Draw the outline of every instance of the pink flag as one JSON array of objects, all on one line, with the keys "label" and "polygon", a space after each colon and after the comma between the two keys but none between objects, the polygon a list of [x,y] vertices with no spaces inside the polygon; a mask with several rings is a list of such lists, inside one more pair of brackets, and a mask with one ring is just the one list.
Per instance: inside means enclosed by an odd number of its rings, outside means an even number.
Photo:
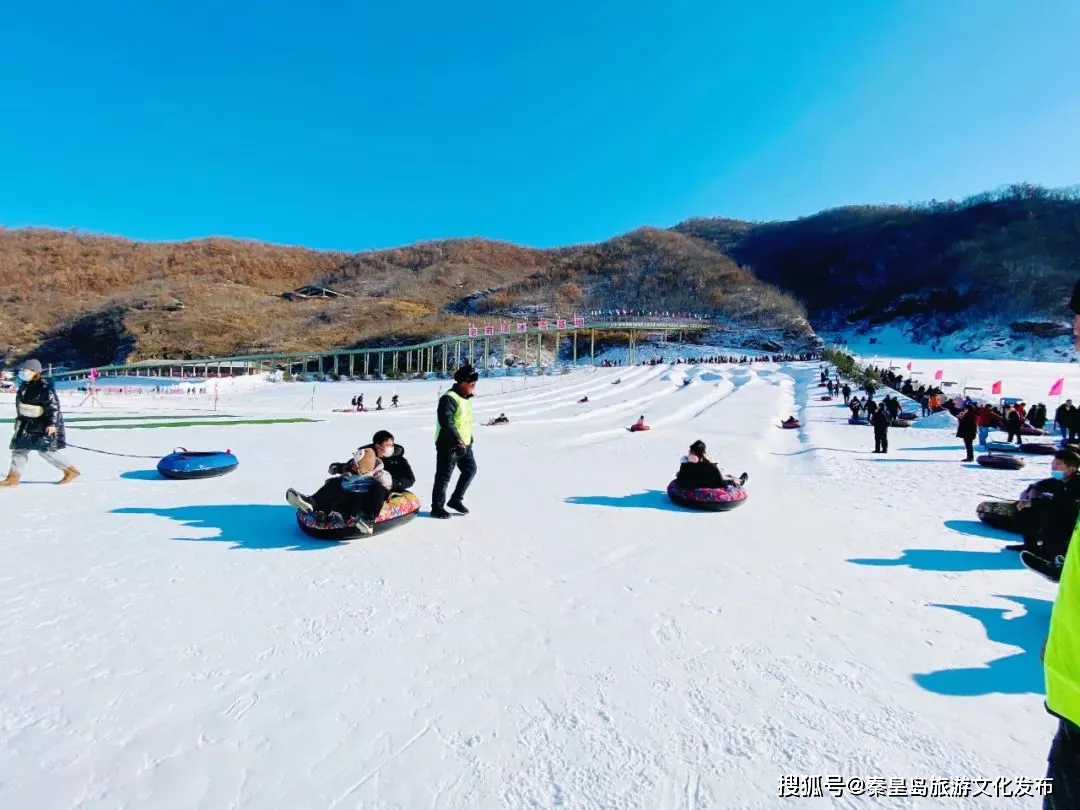
[{"label": "pink flag", "polygon": [[908,371],[912,371],[912,369],[913,363],[909,361],[906,366],[906,367]]},{"label": "pink flag", "polygon": [[991,393],[995,395],[1000,395],[1002,392],[1002,381],[998,380],[992,384]]},{"label": "pink flag", "polygon": [[1055,397],[1053,396],[1061,396],[1063,392],[1064,382],[1064,378],[1059,378],[1051,387],[1047,396]]},{"label": "pink flag", "polygon": [[943,370],[940,369],[935,372],[934,377],[935,380],[942,380],[943,378]]}]

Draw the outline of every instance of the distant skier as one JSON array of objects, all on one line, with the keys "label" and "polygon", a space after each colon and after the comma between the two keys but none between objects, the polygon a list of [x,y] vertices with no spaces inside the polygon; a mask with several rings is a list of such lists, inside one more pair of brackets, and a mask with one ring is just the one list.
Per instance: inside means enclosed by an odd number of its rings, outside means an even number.
[{"label": "distant skier", "polygon": [[62,471],[63,475],[58,484],[68,484],[79,476],[79,471],[62,457],[59,451],[66,447],[66,433],[59,399],[51,381],[43,377],[41,363],[35,359],[29,359],[23,364],[18,376],[23,383],[16,395],[16,416],[14,433],[9,446],[12,451],[11,466],[7,477],[0,483],[0,487],[13,487],[19,484],[31,451],[36,451],[49,464]]},{"label": "distant skier", "polygon": [[399,399],[397,394],[393,394],[391,400],[391,407],[397,408],[398,406],[398,399]]}]

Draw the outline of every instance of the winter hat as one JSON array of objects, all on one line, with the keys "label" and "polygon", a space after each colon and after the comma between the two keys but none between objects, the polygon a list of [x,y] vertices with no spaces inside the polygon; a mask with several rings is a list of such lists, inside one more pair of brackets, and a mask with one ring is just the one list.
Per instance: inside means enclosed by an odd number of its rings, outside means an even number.
[{"label": "winter hat", "polygon": [[38,359],[29,359],[23,363],[21,367],[26,370],[41,374],[43,370],[42,365]]},{"label": "winter hat", "polygon": [[479,375],[471,365],[467,364],[456,370],[453,378],[456,383],[470,383],[478,381]]}]

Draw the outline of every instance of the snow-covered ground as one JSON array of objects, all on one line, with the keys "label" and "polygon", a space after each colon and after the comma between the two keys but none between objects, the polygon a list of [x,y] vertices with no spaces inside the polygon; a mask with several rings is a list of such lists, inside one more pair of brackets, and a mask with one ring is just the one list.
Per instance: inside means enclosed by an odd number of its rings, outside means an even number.
[{"label": "snow-covered ground", "polygon": [[[225,478],[180,483],[157,478],[153,460],[69,450],[84,476],[68,488],[54,489],[55,471],[32,458],[25,485],[0,493],[5,526],[0,590],[0,807],[46,809],[301,808],[762,808],[784,806],[777,785],[784,775],[876,779],[1041,778],[1055,722],[1045,713],[1039,656],[1056,587],[1022,568],[1002,536],[975,523],[974,507],[989,495],[1014,496],[1048,466],[1037,457],[1020,473],[966,466],[953,428],[892,431],[890,455],[873,456],[870,429],[847,425],[844,406],[820,401],[816,363],[750,366],[613,368],[548,378],[481,380],[475,407],[478,424],[503,411],[513,424],[476,430],[477,478],[467,499],[473,514],[443,522],[424,517],[373,538],[341,544],[313,542],[300,534],[282,494],[289,485],[313,491],[327,470],[380,427],[392,430],[412,461],[425,505],[430,495],[434,403],[445,382],[288,384],[249,380],[219,391],[217,420],[207,396],[106,395],[82,406],[78,392],[64,393],[71,443],[134,456],[161,456],[175,447],[233,450],[242,465]],[[726,515],[679,510],[663,494],[682,453],[698,437],[730,473],[749,472],[749,501]],[[947,377],[1007,381],[1006,393],[1032,397],[1064,374],[1067,393],[1080,383],[1071,366],[945,361]],[[845,793],[816,802],[841,807],[1036,806],[1037,798],[879,798]],[[331,413],[362,390],[368,403],[397,391],[403,407],[384,413]],[[316,422],[244,425],[238,419],[272,415],[307,416]],[[649,433],[624,430],[641,413],[653,425]],[[804,421],[797,431],[777,427],[792,412]]]},{"label": "snow-covered ground", "polygon": [[1036,360],[1058,362],[1075,362],[1076,355],[1071,335],[1048,339],[1013,333],[1006,325],[979,323],[926,343],[917,343],[912,339],[913,327],[901,321],[889,325],[872,329],[862,334],[853,331],[835,332],[822,332],[821,337],[828,345],[846,339],[845,349],[854,354],[892,354],[928,360],[959,356],[976,359],[1003,360]]}]

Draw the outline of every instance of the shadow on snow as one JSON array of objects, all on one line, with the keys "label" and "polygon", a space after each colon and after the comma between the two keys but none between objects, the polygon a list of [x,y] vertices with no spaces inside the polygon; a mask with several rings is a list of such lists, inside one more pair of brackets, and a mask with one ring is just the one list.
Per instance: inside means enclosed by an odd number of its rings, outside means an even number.
[{"label": "shadow on snow", "polygon": [[186,527],[217,530],[217,536],[201,537],[176,537],[172,539],[196,542],[227,542],[235,544],[231,548],[254,550],[282,549],[302,551],[333,547],[338,544],[309,539],[300,532],[295,521],[295,509],[288,505],[248,504],[218,504],[171,507],[127,507],[111,510],[111,514],[138,515],[153,515],[175,521]]},{"label": "shadow on snow", "polygon": [[1047,633],[1052,602],[1027,597],[995,595],[1023,608],[1023,614],[1008,617],[1016,609],[946,604],[934,604],[930,606],[958,612],[983,624],[988,640],[994,643],[1019,648],[1019,651],[977,666],[942,670],[911,676],[916,683],[927,691],[950,696],[978,696],[994,694],[1044,694],[1044,676],[1039,654]]},{"label": "shadow on snow", "polygon": [[974,551],[947,549],[906,549],[897,559],[879,558],[850,558],[848,562],[859,565],[882,567],[907,567],[918,570],[937,572],[963,572],[1018,569],[1023,567],[1018,555],[1014,552],[1003,549],[996,551]]},{"label": "shadow on snow", "polygon": [[1017,541],[1017,535],[995,528],[976,520],[946,520],[942,523],[946,528],[959,533],[972,536],[984,537],[990,539],[1001,540],[1013,542]]},{"label": "shadow on snow", "polygon": [[565,499],[565,503],[577,505],[598,506],[617,508],[637,508],[654,509],[666,511],[690,511],[680,508],[669,500],[665,491],[655,490],[647,490],[643,492],[618,495],[572,496]]}]

